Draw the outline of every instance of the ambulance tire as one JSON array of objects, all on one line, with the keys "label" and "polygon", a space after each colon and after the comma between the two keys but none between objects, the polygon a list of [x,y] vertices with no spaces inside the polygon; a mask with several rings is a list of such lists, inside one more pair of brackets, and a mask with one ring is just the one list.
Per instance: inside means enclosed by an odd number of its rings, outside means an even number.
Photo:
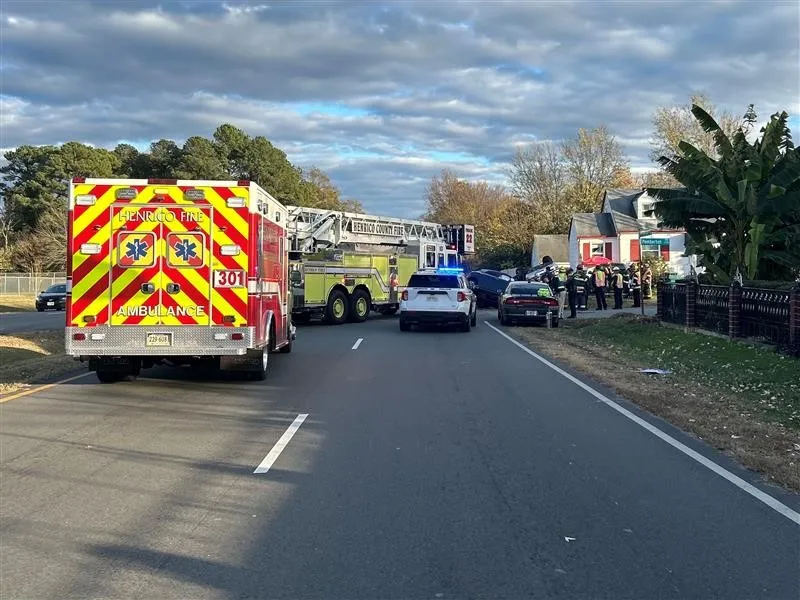
[{"label": "ambulance tire", "polygon": [[264,346],[259,354],[259,358],[261,361],[261,365],[258,370],[250,372],[250,380],[263,381],[267,379],[270,349],[269,346]]},{"label": "ambulance tire", "polygon": [[122,380],[125,375],[121,373],[101,370],[97,370],[95,373],[97,378],[100,383],[105,384],[109,384],[118,382]]},{"label": "ambulance tire", "polygon": [[370,298],[368,293],[362,289],[356,289],[351,296],[349,315],[349,320],[352,322],[363,322],[367,320],[370,312]]},{"label": "ambulance tire", "polygon": [[330,293],[325,313],[325,318],[328,323],[335,325],[343,324],[347,319],[349,311],[348,300],[347,296],[341,290],[335,289]]}]

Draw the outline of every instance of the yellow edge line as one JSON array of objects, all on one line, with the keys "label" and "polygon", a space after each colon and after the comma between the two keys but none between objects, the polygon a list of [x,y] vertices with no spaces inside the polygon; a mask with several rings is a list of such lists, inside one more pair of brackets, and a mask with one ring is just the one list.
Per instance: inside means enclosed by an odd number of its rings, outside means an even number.
[{"label": "yellow edge line", "polygon": [[23,397],[39,392],[47,390],[57,386],[63,384],[79,379],[84,378],[93,373],[91,372],[87,372],[82,374],[74,376],[48,384],[43,385],[24,391],[13,394],[10,396],[0,398],[0,403],[3,403]]}]

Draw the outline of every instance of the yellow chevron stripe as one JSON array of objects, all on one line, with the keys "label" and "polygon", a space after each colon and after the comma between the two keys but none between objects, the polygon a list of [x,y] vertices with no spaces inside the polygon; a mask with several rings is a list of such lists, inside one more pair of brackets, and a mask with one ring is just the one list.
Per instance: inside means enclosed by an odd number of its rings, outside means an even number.
[{"label": "yellow chevron stripe", "polygon": [[[211,287],[211,283],[200,276],[196,269],[181,269],[181,273],[190,283],[202,293],[208,293],[205,291],[210,289],[212,305],[226,315],[231,315],[235,317],[235,325],[246,323],[247,315],[235,310],[225,298]],[[175,221],[164,225],[171,233],[182,233],[188,231],[185,223]],[[244,288],[232,290],[247,305],[247,290]],[[220,232],[217,239],[218,243],[230,243],[230,239]],[[246,257],[243,252],[244,261],[237,261],[246,271]],[[193,303],[186,295],[185,300],[189,305],[193,305]],[[211,260],[211,264],[212,270],[215,261]],[[162,285],[166,286],[166,282]],[[165,279],[168,277],[164,275]]]}]

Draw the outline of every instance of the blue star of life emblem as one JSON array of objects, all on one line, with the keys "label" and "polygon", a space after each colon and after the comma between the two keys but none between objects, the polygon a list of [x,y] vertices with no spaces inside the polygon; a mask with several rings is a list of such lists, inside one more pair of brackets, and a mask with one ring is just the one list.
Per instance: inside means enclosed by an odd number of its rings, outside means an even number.
[{"label": "blue star of life emblem", "polygon": [[191,241],[188,239],[184,239],[176,244],[175,248],[177,256],[182,260],[187,261],[191,258],[197,258],[196,246],[197,247],[196,243]]},{"label": "blue star of life emblem", "polygon": [[148,247],[148,243],[138,238],[131,242],[126,243],[127,250],[125,255],[135,261],[140,260],[147,255]]}]

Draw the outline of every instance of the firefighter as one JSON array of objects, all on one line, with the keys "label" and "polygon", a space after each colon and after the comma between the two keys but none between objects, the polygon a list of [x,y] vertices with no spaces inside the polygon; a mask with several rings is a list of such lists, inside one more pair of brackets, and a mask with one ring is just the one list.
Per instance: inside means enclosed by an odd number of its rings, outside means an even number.
[{"label": "firefighter", "polygon": [[571,267],[567,271],[567,277],[565,287],[567,293],[570,312],[570,316],[567,318],[576,318],[577,314],[578,292],[578,285],[574,271]]},{"label": "firefighter", "polygon": [[597,306],[596,310],[607,310],[607,304],[605,294],[607,281],[605,271],[600,267],[596,267],[593,272],[591,278],[591,282],[595,295]]},{"label": "firefighter", "polygon": [[559,270],[558,277],[557,294],[559,305],[559,319],[563,318],[564,311],[567,301],[567,293],[566,284],[567,272],[563,267]]},{"label": "firefighter", "polygon": [[644,267],[644,271],[642,275],[643,295],[643,299],[650,299],[652,296],[652,270],[649,265]]},{"label": "firefighter", "polygon": [[623,307],[624,278],[618,267],[614,267],[612,271],[612,287],[614,295],[614,310],[621,310]]},{"label": "firefighter", "polygon": [[574,279],[576,283],[577,299],[577,307],[581,310],[586,310],[587,306],[586,304],[587,300],[587,277],[586,272],[582,264],[577,265],[577,271],[574,276]]},{"label": "firefighter", "polygon": [[638,309],[641,305],[641,281],[640,277],[639,272],[632,267],[631,285],[632,289],[633,299],[633,307]]}]

